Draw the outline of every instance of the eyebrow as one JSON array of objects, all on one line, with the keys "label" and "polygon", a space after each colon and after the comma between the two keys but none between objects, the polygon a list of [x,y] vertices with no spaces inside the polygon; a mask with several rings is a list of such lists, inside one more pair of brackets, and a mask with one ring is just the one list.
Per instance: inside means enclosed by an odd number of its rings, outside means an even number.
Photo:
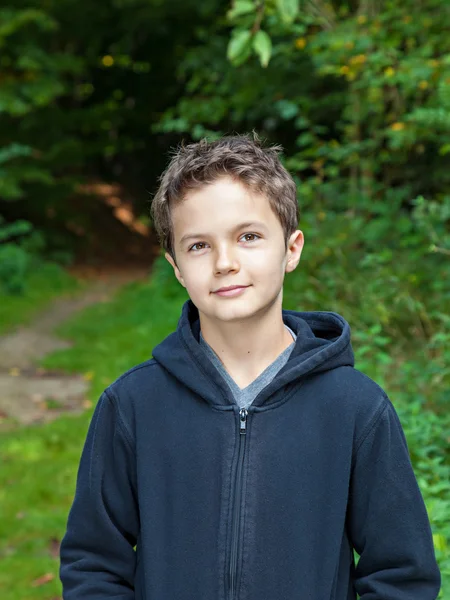
[{"label": "eyebrow", "polygon": [[[230,233],[233,233],[241,229],[249,227],[254,227],[266,230],[265,226],[262,222],[254,221],[245,222],[238,225],[231,230]],[[191,233],[189,234],[183,235],[179,242],[181,246],[185,242],[190,239],[196,239],[208,237],[211,234],[201,233]]]}]

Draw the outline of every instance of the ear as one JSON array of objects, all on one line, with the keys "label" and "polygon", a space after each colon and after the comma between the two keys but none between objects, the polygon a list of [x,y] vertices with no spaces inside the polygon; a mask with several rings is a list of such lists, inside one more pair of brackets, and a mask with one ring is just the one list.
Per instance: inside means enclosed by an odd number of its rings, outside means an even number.
[{"label": "ear", "polygon": [[170,263],[174,270],[175,275],[177,279],[183,287],[186,287],[185,283],[180,271],[177,266],[174,260],[170,254],[166,252],[165,255],[166,260]]},{"label": "ear", "polygon": [[287,260],[286,265],[285,272],[290,272],[294,270],[297,266],[300,260],[300,259],[304,244],[304,236],[302,230],[296,230],[290,237],[288,243]]}]

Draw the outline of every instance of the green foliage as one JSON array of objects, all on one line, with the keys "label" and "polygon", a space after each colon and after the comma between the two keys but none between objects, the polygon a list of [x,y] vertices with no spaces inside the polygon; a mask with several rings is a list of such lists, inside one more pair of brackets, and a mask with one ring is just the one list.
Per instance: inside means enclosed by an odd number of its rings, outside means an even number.
[{"label": "green foliage", "polygon": [[[64,93],[65,87],[62,78],[65,71],[76,71],[80,63],[74,59],[70,64],[64,53],[47,52],[38,41],[43,36],[49,35],[57,29],[57,22],[43,10],[31,7],[22,9],[6,8],[0,10],[0,47],[2,51],[0,82],[0,121],[2,134],[0,134],[0,198],[12,200],[23,196],[23,183],[36,182],[49,185],[54,181],[48,167],[39,160],[43,157],[36,149],[29,135],[25,137],[18,134],[16,120],[31,114],[48,105]],[[8,143],[10,139],[18,140],[12,143]],[[11,128],[15,132],[11,136]]]},{"label": "green foliage", "polygon": [[[71,0],[50,0],[44,3],[34,0],[14,1],[0,11],[0,212],[5,205],[9,219],[25,218],[53,237],[58,234],[68,248],[73,238],[68,225],[83,217],[75,200],[82,184],[112,180],[133,189],[131,195],[142,212],[147,210],[148,193],[164,163],[169,140],[149,136],[150,128],[162,110],[175,100],[181,87],[173,78],[173,72],[195,31],[216,12],[213,4],[204,5],[188,0],[181,5],[175,0],[128,0],[119,2],[75,5]],[[87,236],[96,225],[87,218],[84,228]]]},{"label": "green foliage", "polygon": [[14,244],[6,244],[0,247],[0,283],[2,291],[13,294],[23,293],[25,286],[25,278],[29,265],[29,256],[23,248]]},{"label": "green foliage", "polygon": [[299,0],[276,0],[276,4],[280,15],[283,22],[287,24],[292,24],[297,16],[299,11]]},{"label": "green foliage", "polygon": [[[32,226],[28,221],[18,220],[12,223],[6,223],[0,215],[0,297],[1,301],[0,318],[0,331],[8,325],[13,325],[21,321],[33,306],[38,307],[46,297],[50,297],[70,287],[71,278],[57,265],[44,261],[42,255],[45,248],[45,241],[38,231],[33,230]],[[43,286],[42,293],[32,287],[39,283]],[[36,277],[34,271],[40,271],[41,277]],[[53,292],[48,290],[53,286]],[[14,306],[18,306],[15,312]]]},{"label": "green foliage", "polygon": [[12,224],[4,224],[0,216],[0,290],[4,293],[16,294],[23,293],[25,286],[25,279],[29,267],[31,256],[24,247],[17,243],[10,241],[17,236],[22,236],[30,232],[31,227],[30,223],[23,221],[17,221]]},{"label": "green foliage", "polygon": [[232,63],[236,66],[243,63],[249,57],[252,44],[252,37],[250,31],[241,29],[234,29],[229,45],[228,44],[227,56]]},{"label": "green foliage", "polygon": [[[336,191],[341,190],[348,209],[365,200],[367,207],[374,202],[385,203],[386,194],[396,193],[402,206],[418,195],[437,196],[450,184],[446,156],[450,149],[447,121],[450,98],[449,40],[443,33],[450,24],[450,15],[439,0],[427,0],[416,15],[414,2],[395,2],[370,7],[363,2],[355,9],[343,2],[338,10],[318,0],[301,3],[288,1],[260,4],[236,1],[213,38],[202,38],[180,64],[179,75],[186,84],[187,93],[163,117],[160,130],[193,133],[194,127],[217,131],[254,128],[277,141],[284,138],[289,154],[289,167],[299,178],[299,194],[302,200],[321,201],[333,209]],[[255,53],[267,72],[260,74],[253,58]],[[228,46],[229,67],[223,60],[223,40]]]},{"label": "green foliage", "polygon": [[236,18],[244,15],[253,14],[255,11],[255,3],[250,0],[237,0],[234,3],[232,8],[228,11],[227,15],[228,19],[232,20]]},{"label": "green foliage", "polygon": [[13,143],[0,149],[0,196],[7,200],[13,200],[21,197],[23,192],[21,185],[24,181],[38,180],[49,175],[44,172],[40,171],[29,164],[24,166],[23,161],[13,160],[22,157],[28,157],[32,154],[32,150],[29,146]]},{"label": "green foliage", "polygon": [[260,30],[256,32],[256,33],[253,39],[253,48],[256,53],[259,57],[262,67],[266,67],[268,66],[272,50],[272,44],[271,39],[265,31]]}]

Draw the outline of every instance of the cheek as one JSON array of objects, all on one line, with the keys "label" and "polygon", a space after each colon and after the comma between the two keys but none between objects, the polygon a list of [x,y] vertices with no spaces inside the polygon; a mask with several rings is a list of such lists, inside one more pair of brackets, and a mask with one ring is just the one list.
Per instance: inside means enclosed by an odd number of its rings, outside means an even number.
[{"label": "cheek", "polygon": [[201,289],[206,286],[208,286],[209,278],[208,270],[203,266],[190,265],[189,268],[185,268],[183,272],[184,281],[188,289]]},{"label": "cheek", "polygon": [[278,278],[284,271],[284,255],[277,251],[273,251],[269,252],[266,252],[252,256],[250,261],[247,262],[248,267],[253,270],[254,274],[259,274],[264,277],[270,276],[276,278]]}]

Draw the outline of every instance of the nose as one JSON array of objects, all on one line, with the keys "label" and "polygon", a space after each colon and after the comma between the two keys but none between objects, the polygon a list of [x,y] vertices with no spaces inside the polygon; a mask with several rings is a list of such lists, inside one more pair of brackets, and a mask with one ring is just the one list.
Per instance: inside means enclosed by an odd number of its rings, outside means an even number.
[{"label": "nose", "polygon": [[239,271],[239,264],[237,258],[235,254],[229,246],[229,245],[225,243],[217,247],[215,258],[215,271],[217,274],[224,273],[232,271]]}]

